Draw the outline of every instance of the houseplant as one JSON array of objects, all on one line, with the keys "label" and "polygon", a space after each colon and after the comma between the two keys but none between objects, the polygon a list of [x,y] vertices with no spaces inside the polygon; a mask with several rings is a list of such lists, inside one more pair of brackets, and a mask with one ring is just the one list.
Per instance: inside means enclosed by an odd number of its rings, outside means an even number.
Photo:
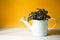
[{"label": "houseplant", "polygon": [[25,23],[30,30],[32,31],[32,35],[35,36],[47,36],[48,34],[48,19],[50,19],[54,21],[55,23],[52,27],[52,28],[55,27],[56,23],[55,18],[51,18],[47,13],[49,12],[44,9],[41,9],[37,8],[37,11],[33,12],[32,12],[29,14],[28,21],[32,20],[32,26],[26,21],[25,17],[21,18],[21,21]]}]

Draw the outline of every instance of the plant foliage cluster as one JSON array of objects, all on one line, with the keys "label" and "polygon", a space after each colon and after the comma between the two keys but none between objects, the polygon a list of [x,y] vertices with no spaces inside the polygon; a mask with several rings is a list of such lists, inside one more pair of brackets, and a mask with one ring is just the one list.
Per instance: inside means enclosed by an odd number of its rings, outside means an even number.
[{"label": "plant foliage cluster", "polygon": [[47,16],[48,12],[48,11],[44,9],[41,9],[37,8],[38,11],[34,12],[32,12],[29,14],[28,21],[33,20],[31,19],[40,20],[49,20],[47,19],[51,18],[48,14]]}]

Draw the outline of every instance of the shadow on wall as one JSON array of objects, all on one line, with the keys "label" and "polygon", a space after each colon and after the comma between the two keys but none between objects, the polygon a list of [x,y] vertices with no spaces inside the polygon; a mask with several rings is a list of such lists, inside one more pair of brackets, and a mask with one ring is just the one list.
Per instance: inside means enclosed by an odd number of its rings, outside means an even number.
[{"label": "shadow on wall", "polygon": [[60,35],[60,29],[55,30],[55,29],[48,31],[48,35]]}]

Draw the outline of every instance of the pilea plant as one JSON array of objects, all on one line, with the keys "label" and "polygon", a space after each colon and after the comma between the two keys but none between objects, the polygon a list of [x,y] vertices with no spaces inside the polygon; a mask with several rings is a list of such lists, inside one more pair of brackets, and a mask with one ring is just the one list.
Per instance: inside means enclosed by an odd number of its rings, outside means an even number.
[{"label": "pilea plant", "polygon": [[41,9],[37,8],[38,11],[34,12],[32,12],[29,14],[28,21],[33,20],[31,19],[40,20],[47,20],[52,17],[48,16],[50,15],[47,15],[48,11],[44,9]]}]

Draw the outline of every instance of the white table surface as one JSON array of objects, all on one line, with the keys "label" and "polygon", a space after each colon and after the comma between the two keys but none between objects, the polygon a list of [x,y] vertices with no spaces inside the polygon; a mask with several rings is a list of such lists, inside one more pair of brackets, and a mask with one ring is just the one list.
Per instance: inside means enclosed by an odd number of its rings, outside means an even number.
[{"label": "white table surface", "polygon": [[17,29],[19,28],[15,29],[8,29],[0,30],[0,40],[60,40],[60,32],[59,30],[58,33],[59,31],[58,35],[57,32],[55,31],[57,33],[54,34],[49,35],[45,37],[33,37],[31,33],[28,29],[23,28]]}]

